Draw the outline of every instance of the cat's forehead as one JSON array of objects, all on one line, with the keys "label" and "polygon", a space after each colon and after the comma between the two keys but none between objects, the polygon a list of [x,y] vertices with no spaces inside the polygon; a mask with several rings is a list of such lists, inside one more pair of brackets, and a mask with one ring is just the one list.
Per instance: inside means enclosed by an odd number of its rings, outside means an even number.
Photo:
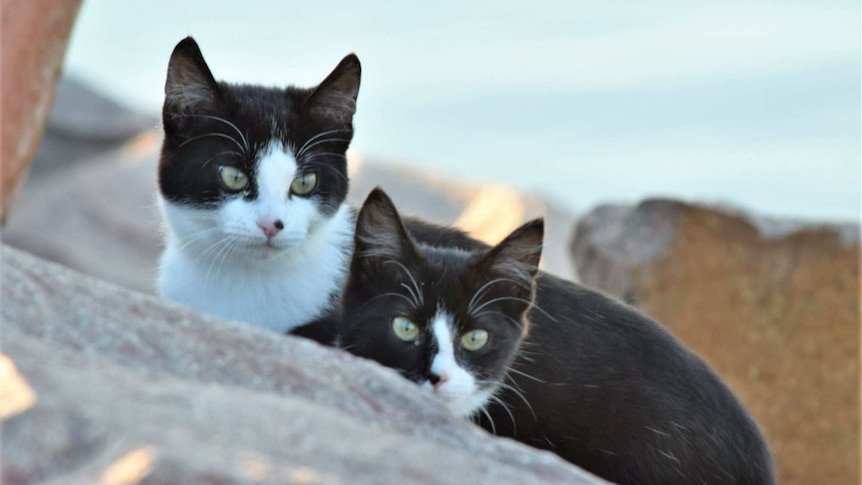
[{"label": "cat's forehead", "polygon": [[230,85],[227,89],[231,103],[229,116],[237,125],[241,127],[249,141],[259,146],[265,146],[271,144],[273,140],[278,140],[286,145],[291,143],[292,138],[301,137],[304,130],[298,128],[305,127],[311,124],[311,120],[299,120],[302,112],[298,107],[302,100],[303,90],[289,90],[246,85]]}]

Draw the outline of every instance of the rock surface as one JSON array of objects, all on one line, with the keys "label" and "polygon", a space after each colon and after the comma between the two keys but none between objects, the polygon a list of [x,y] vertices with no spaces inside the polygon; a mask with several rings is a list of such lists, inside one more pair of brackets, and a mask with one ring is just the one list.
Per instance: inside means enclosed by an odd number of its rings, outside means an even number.
[{"label": "rock surface", "polygon": [[660,321],[716,369],[761,424],[775,454],[781,484],[788,485],[819,483],[859,483],[859,415],[860,229],[857,224],[819,225],[754,217],[732,210],[705,207],[664,200],[649,200],[637,206],[603,206],[581,219],[570,249],[583,282],[631,302]]},{"label": "rock surface", "polygon": [[3,346],[0,361],[0,384],[5,402],[19,405],[0,407],[3,429],[2,482],[10,485],[40,483],[86,484],[93,483],[300,483],[305,484],[408,483],[416,484],[485,483],[503,484],[548,483],[587,484],[604,483],[551,454],[495,437],[452,415],[413,384],[376,364],[306,341],[196,315],[180,307],[77,274],[3,246],[2,250]]},{"label": "rock surface", "polygon": [[0,16],[0,58],[2,62],[0,87],[2,138],[0,145],[0,223],[4,220],[20,186],[26,176],[31,159],[37,148],[52,102],[55,84],[59,76],[70,32],[80,4],[80,0],[59,1],[47,0],[4,1],[0,5],[2,9]]}]

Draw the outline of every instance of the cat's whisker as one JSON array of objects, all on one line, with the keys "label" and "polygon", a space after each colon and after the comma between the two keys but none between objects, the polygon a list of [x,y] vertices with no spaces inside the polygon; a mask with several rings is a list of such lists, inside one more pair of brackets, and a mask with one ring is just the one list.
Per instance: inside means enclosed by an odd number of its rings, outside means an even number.
[{"label": "cat's whisker", "polygon": [[[301,158],[307,151],[316,146],[328,143],[341,142],[349,143],[351,141],[350,138],[321,138],[325,134],[330,134],[330,132],[325,132],[313,137],[315,138],[319,138],[315,141],[311,140],[307,141],[295,156],[296,160],[297,159]],[[334,130],[337,131],[341,131],[348,132],[348,130]]]},{"label": "cat's whisker", "polygon": [[412,305],[413,301],[405,295],[399,293],[393,292],[388,292],[390,293],[385,293],[378,295],[364,303],[364,304],[357,309],[357,314],[366,306],[376,300],[383,297],[390,296],[395,296],[404,299],[407,303]]},{"label": "cat's whisker", "polygon": [[547,384],[547,382],[543,380],[528,374],[522,371],[516,370],[514,367],[510,366],[508,370],[508,371],[522,376],[529,379],[543,384]]},{"label": "cat's whisker", "polygon": [[191,142],[202,138],[211,137],[217,137],[226,139],[237,145],[241,151],[245,151],[245,149],[239,141],[232,137],[228,135],[221,133],[205,133],[207,134],[200,135],[190,138],[179,144],[180,148]]},{"label": "cat's whisker", "polygon": [[205,161],[201,166],[201,168],[204,168],[208,163],[217,158],[224,155],[231,154],[237,155],[238,157],[242,157],[242,154],[238,152],[232,150],[230,151],[224,151],[219,153]]},{"label": "cat's whisker", "polygon": [[389,263],[393,263],[399,266],[406,274],[410,279],[416,291],[417,299],[420,305],[418,306],[424,306],[424,297],[416,280],[411,271],[401,263],[399,261],[392,259],[384,261],[384,264]]},{"label": "cat's whisker", "polygon": [[411,295],[413,299],[412,304],[414,307],[418,308],[420,307],[418,299],[418,295],[415,294],[412,288],[408,285],[404,283],[401,283],[400,286],[406,289]]},{"label": "cat's whisker", "polygon": [[493,402],[497,404],[506,411],[512,423],[513,429],[513,433],[517,436],[517,426],[516,421],[512,412],[508,404],[506,403],[500,398],[493,394],[489,397],[489,401]]},{"label": "cat's whisker", "polygon": [[541,312],[547,317],[553,321],[558,323],[558,320],[549,314],[535,303],[525,299],[516,297],[499,297],[484,303],[478,308],[473,312],[479,312],[483,308],[493,303],[500,301],[517,301],[522,302],[528,305],[532,305],[532,307]]},{"label": "cat's whisker", "polygon": [[497,433],[495,424],[493,419],[490,414],[485,408],[486,407],[482,407],[478,410],[487,418],[490,425],[491,426],[492,434],[496,435]]},{"label": "cat's whisker", "polygon": [[333,130],[330,130],[319,133],[312,137],[307,140],[300,148],[298,152],[294,152],[297,159],[299,159],[306,150],[309,144],[322,137],[333,134],[343,132],[348,132],[351,130],[343,129],[337,129]]},{"label": "cat's whisker", "polygon": [[194,233],[184,238],[183,244],[178,247],[177,250],[181,251],[190,245],[200,240],[208,237],[212,233],[221,230],[217,227],[213,227],[211,228],[207,228]]},{"label": "cat's whisker", "polygon": [[247,138],[235,124],[224,118],[216,116],[210,115],[194,114],[189,115],[183,115],[185,116],[206,118],[211,119],[222,122],[226,124],[235,130],[239,135],[245,147],[245,153],[250,153],[250,147]]},{"label": "cat's whisker", "polygon": [[[538,418],[530,403],[523,394],[523,392],[518,388],[516,382],[512,381],[513,385],[506,384],[506,383],[502,381],[498,383],[501,388],[506,389],[510,391],[522,400],[530,411],[534,418],[534,419],[538,420]],[[507,378],[511,378],[507,375],[505,375],[504,380]]]},{"label": "cat's whisker", "polygon": [[513,323],[516,327],[521,328],[523,327],[523,323],[517,321],[510,316],[498,311],[487,310],[479,313],[471,314],[474,317],[478,317],[485,314],[494,314],[504,318],[508,320]]},{"label": "cat's whisker", "polygon": [[471,315],[472,311],[473,305],[484,296],[483,290],[489,289],[494,284],[501,282],[508,281],[513,281],[507,278],[498,278],[490,281],[486,283],[476,291],[471,299],[468,304],[467,309],[467,313]]}]

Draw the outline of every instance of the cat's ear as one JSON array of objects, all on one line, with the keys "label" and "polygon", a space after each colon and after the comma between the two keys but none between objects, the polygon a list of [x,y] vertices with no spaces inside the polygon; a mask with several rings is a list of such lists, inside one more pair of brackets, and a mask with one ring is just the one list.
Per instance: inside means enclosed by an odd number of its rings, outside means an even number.
[{"label": "cat's ear", "polygon": [[221,96],[219,87],[207,65],[197,44],[192,37],[187,37],[177,44],[171,55],[168,67],[165,88],[165,102],[164,111],[166,115],[172,115],[188,113],[212,111],[217,107]]},{"label": "cat's ear", "polygon": [[392,201],[384,191],[377,186],[368,196],[362,206],[357,217],[355,237],[354,261],[378,261],[382,259],[390,259],[403,260],[414,252],[413,244]]},{"label": "cat's ear", "polygon": [[321,117],[347,125],[351,124],[356,110],[356,103],[360,86],[361,72],[361,65],[357,56],[352,53],[342,59],[336,68],[328,75],[326,79],[317,86],[311,94],[307,105],[312,115]]},{"label": "cat's ear", "polygon": [[501,242],[486,252],[482,259],[483,263],[491,270],[504,274],[529,287],[537,273],[542,251],[544,231],[544,222],[542,218],[538,218],[524,224],[515,230]]}]

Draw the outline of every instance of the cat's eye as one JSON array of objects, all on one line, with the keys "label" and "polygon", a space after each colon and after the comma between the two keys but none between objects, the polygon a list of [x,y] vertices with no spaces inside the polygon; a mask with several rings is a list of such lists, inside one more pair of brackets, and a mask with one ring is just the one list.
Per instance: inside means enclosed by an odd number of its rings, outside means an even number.
[{"label": "cat's eye", "polygon": [[313,191],[317,184],[317,177],[315,173],[311,172],[296,177],[291,184],[291,192],[300,196],[309,194]]},{"label": "cat's eye", "polygon": [[392,327],[393,331],[398,338],[404,341],[414,341],[418,335],[419,331],[418,326],[408,319],[404,317],[395,317],[392,322]]},{"label": "cat's eye", "polygon": [[480,349],[487,343],[489,337],[487,331],[478,329],[477,330],[473,330],[464,334],[461,339],[461,346],[468,350],[473,351]]},{"label": "cat's eye", "polygon": [[236,191],[243,190],[248,186],[249,182],[248,176],[243,171],[231,166],[219,166],[218,170],[221,180],[228,189]]}]

